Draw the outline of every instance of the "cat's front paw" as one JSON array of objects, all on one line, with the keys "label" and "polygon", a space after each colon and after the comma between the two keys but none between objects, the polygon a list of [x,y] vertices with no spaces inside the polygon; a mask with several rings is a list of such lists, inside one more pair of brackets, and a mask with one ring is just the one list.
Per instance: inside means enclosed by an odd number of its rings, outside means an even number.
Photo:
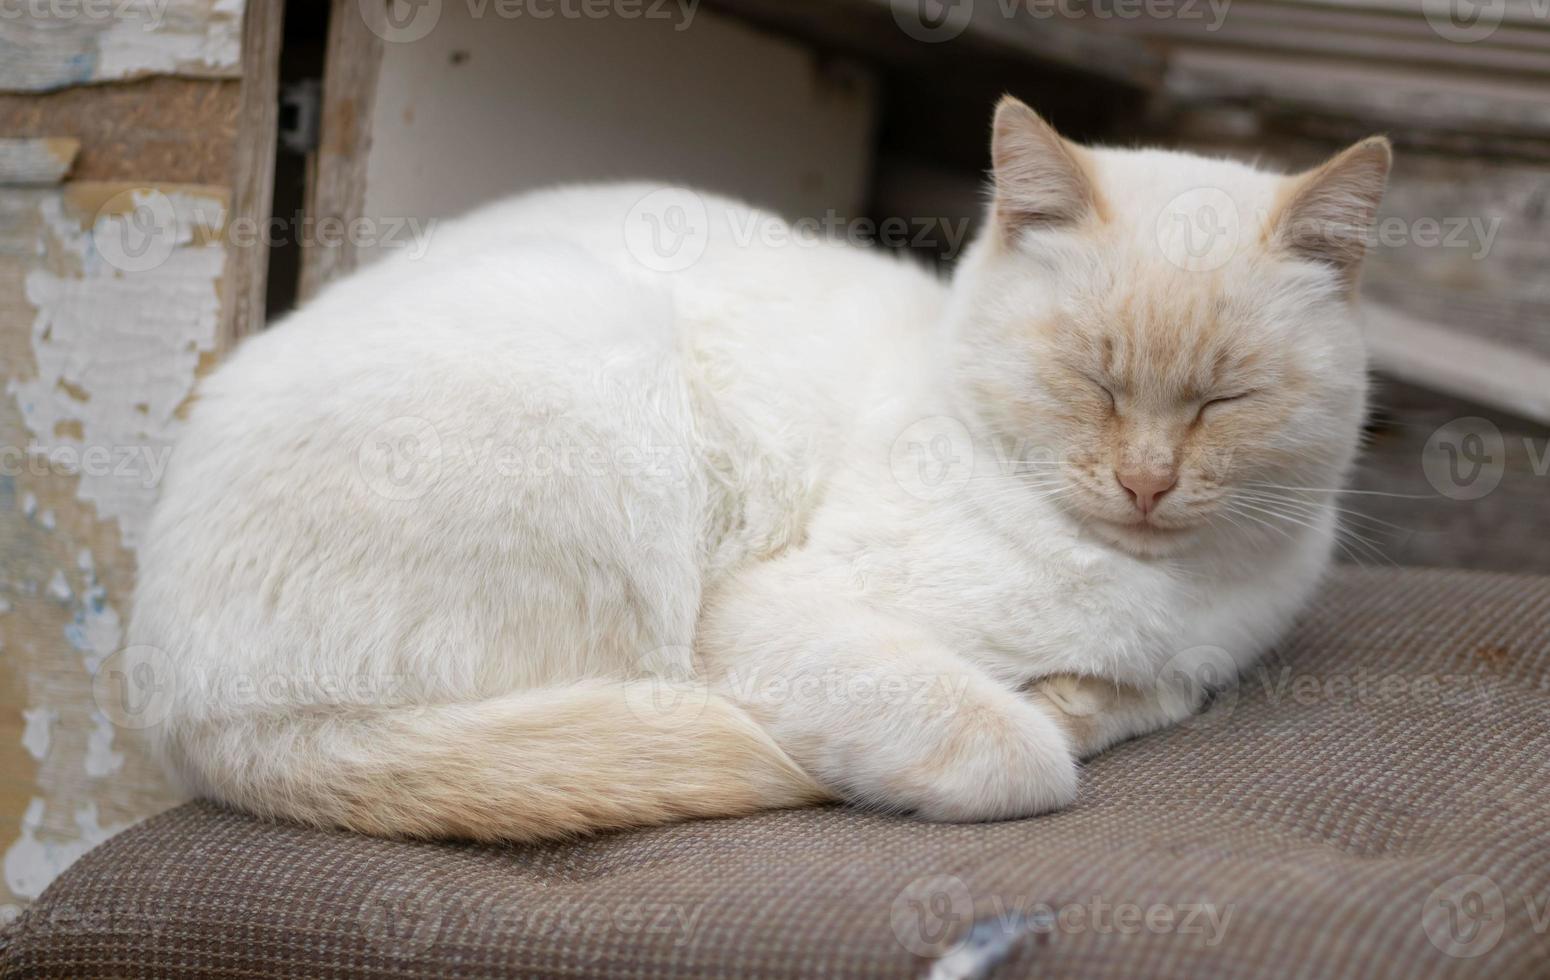
[{"label": "cat's front paw", "polygon": [[1078,766],[1065,737],[1054,721],[1036,709],[1011,716],[981,717],[963,720],[952,743],[933,755],[911,781],[902,801],[922,819],[945,822],[978,822],[1021,818],[1060,809],[1075,801],[1078,791]]}]

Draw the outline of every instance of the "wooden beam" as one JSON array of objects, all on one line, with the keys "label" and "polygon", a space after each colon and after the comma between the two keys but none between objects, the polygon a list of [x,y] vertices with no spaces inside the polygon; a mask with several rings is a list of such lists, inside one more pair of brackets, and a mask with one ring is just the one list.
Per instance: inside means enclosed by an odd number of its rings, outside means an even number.
[{"label": "wooden beam", "polygon": [[1550,424],[1550,360],[1514,348],[1424,322],[1369,301],[1365,306],[1365,335],[1374,367],[1397,378],[1507,411],[1530,420]]},{"label": "wooden beam", "polygon": [[[990,53],[1075,70],[1145,88],[1156,86],[1162,76],[1163,60],[1142,41],[1059,18],[1039,19],[1020,13],[1007,16],[1004,3],[970,0],[928,5],[927,0],[709,0],[714,7],[759,25],[812,43],[894,65],[941,68],[954,63],[970,64]],[[933,11],[939,15],[940,25],[930,17]]]},{"label": "wooden beam", "polygon": [[223,279],[225,298],[220,344],[225,351],[243,337],[262,328],[265,318],[265,301],[269,248],[263,230],[271,214],[278,119],[279,60],[283,34],[284,0],[251,0],[247,7],[244,25],[239,115],[233,171],[232,213],[227,224],[230,239]]},{"label": "wooden beam", "polygon": [[[316,229],[322,221],[349,223],[363,215],[366,184],[366,168],[383,42],[387,32],[386,1],[332,0],[323,86],[320,143],[309,176],[306,211]],[[352,270],[359,259],[348,235],[328,235],[329,245],[318,239],[304,242],[298,300],[305,301],[331,281]]]}]

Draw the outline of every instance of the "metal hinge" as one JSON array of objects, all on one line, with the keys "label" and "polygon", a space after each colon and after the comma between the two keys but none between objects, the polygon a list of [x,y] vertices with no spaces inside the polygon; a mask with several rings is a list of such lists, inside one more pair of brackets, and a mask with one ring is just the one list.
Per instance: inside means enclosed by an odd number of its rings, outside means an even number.
[{"label": "metal hinge", "polygon": [[281,87],[278,135],[281,145],[295,154],[307,154],[317,149],[319,144],[321,105],[321,82],[317,79],[304,79],[287,83]]}]

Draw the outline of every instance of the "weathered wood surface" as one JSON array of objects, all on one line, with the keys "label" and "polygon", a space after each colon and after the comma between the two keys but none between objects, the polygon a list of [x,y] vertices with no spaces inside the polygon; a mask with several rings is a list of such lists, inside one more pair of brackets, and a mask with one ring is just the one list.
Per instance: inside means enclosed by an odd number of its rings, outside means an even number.
[{"label": "weathered wood surface", "polygon": [[[136,554],[189,394],[233,332],[227,281],[234,268],[227,237],[235,206],[255,215],[267,208],[262,167],[238,181],[238,106],[272,83],[255,72],[257,90],[242,81],[162,76],[165,71],[235,76],[238,53],[225,40],[244,15],[241,2],[171,2],[151,45],[120,45],[123,23],[52,25],[28,16],[0,19],[0,79],[38,89],[84,81],[111,83],[28,94],[0,94],[0,130],[9,139],[0,155],[0,853],[0,922],[12,916],[78,855],[117,830],[174,802],[178,794],[144,752],[138,730],[102,683],[124,641]],[[5,47],[58,28],[20,63]],[[42,69],[71,50],[90,61]],[[191,62],[185,40],[200,37],[209,42]],[[247,152],[264,152],[261,140],[244,143]]]},{"label": "weathered wood surface", "polygon": [[72,166],[79,150],[79,140],[60,137],[42,137],[38,138],[0,138],[0,186],[51,186],[61,182]]},{"label": "weathered wood surface", "polygon": [[[366,172],[383,39],[387,32],[385,6],[349,0],[332,0],[323,89],[319,148],[314,155],[307,190],[306,212],[316,222],[328,221],[344,228],[363,215],[366,190]],[[353,270],[357,263],[356,245],[346,236],[310,243],[303,253],[298,300],[306,300],[331,281]]]},{"label": "weathered wood surface", "polygon": [[155,74],[214,77],[239,76],[244,0],[115,0],[111,3],[14,4],[0,18],[0,91],[45,91],[83,84],[130,79]]},{"label": "weathered wood surface", "polygon": [[153,77],[133,82],[70,88],[48,93],[0,93],[0,135],[13,138],[69,136],[81,144],[70,176],[76,180],[115,181],[140,179],[149,174],[168,182],[203,184],[224,183],[233,171],[239,114],[240,82]]},{"label": "weathered wood surface", "polygon": [[822,0],[818,2],[792,2],[788,0],[710,0],[713,7],[759,24],[818,44],[885,62],[939,70],[955,62],[961,64],[987,53],[1079,70],[1097,76],[1139,86],[1155,84],[1161,77],[1164,60],[1142,41],[1092,29],[1077,20],[1028,16],[1026,0]]},{"label": "weathered wood surface", "polygon": [[261,0],[248,7],[242,59],[244,70],[240,85],[239,128],[235,139],[231,225],[242,233],[228,237],[229,246],[224,281],[224,314],[220,344],[225,349],[264,326],[269,247],[265,235],[257,233],[271,218],[278,123],[279,68],[283,28],[283,4],[278,0]]}]

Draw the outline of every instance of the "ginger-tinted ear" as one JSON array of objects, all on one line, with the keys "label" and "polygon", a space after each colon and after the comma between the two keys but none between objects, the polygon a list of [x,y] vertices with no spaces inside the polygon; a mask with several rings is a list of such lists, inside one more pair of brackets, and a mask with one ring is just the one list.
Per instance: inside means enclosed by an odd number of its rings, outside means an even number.
[{"label": "ginger-tinted ear", "polygon": [[995,114],[992,149],[995,183],[995,218],[1004,241],[1013,242],[1021,232],[1029,228],[1058,226],[1077,222],[1095,209],[1097,198],[1091,177],[1078,158],[1079,150],[1068,143],[1033,110],[1017,99],[1007,95],[1000,101]]},{"label": "ginger-tinted ear", "polygon": [[1383,196],[1392,159],[1390,143],[1384,136],[1374,136],[1354,144],[1317,168],[1289,179],[1270,228],[1273,243],[1300,257],[1329,264],[1337,269],[1348,283],[1354,283]]}]

